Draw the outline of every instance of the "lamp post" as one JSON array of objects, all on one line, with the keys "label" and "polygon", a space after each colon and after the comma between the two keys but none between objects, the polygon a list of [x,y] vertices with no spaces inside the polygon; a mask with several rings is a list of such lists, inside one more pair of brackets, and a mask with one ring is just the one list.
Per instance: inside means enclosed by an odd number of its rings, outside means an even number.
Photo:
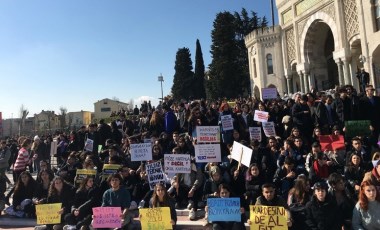
[{"label": "lamp post", "polygon": [[162,72],[159,77],[158,75],[158,80],[161,84],[161,99],[163,102],[163,88],[162,83],[164,80],[162,74]]}]

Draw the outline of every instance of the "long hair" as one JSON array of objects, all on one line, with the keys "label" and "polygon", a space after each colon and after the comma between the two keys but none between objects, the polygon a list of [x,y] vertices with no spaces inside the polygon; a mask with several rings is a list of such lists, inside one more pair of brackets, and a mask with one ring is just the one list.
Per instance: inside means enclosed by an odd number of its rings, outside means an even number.
[{"label": "long hair", "polygon": [[48,197],[51,197],[57,195],[59,196],[60,194],[56,188],[55,187],[55,181],[59,180],[63,183],[63,187],[65,183],[64,179],[60,176],[55,176],[51,182],[50,185],[48,193]]},{"label": "long hair", "polygon": [[46,173],[45,172],[47,173],[49,177],[49,181],[52,181],[54,177],[54,173],[50,170],[48,170],[44,169],[40,171],[37,176],[37,181],[38,183],[42,183],[43,182],[41,177],[42,173]]},{"label": "long hair", "polygon": [[[34,185],[35,181],[34,179],[29,172],[25,171],[19,175],[19,176],[18,180],[17,180],[14,192],[16,192],[16,193],[21,190],[31,189],[35,189],[34,188],[30,187]],[[27,175],[28,179],[28,181],[26,185],[22,182],[21,177],[25,175]]]},{"label": "long hair", "polygon": [[295,181],[295,183],[293,187],[289,192],[289,195],[293,195],[295,201],[298,203],[306,204],[306,203],[308,200],[307,187],[308,179],[306,176],[300,175]]},{"label": "long hair", "polygon": [[94,179],[94,176],[90,175],[87,175],[86,177],[82,179],[82,180],[77,191],[77,192],[79,191],[83,191],[87,189],[86,187],[87,183],[89,180],[90,179]]},{"label": "long hair", "polygon": [[159,183],[157,183],[154,187],[154,191],[152,197],[152,207],[160,207],[159,202],[159,198],[157,194],[157,189],[159,188],[163,190],[164,190],[163,202],[162,202],[164,207],[170,207],[170,203],[169,202],[170,198],[167,192],[166,188],[163,184]]},{"label": "long hair", "polygon": [[362,210],[367,211],[368,209],[368,201],[369,203],[367,196],[366,196],[364,191],[365,187],[370,186],[374,186],[376,190],[376,196],[375,200],[378,202],[380,202],[380,195],[379,195],[375,185],[370,181],[363,181],[361,184],[359,194],[359,205]]},{"label": "long hair", "polygon": [[258,171],[259,169],[259,173],[258,177],[259,175],[260,177],[261,171],[258,164],[256,163],[252,163],[246,172],[245,179],[247,181],[251,181],[253,178],[253,176],[251,172],[251,168],[256,167],[257,167]]},{"label": "long hair", "polygon": [[159,111],[154,111],[152,114],[150,121],[150,125],[163,125],[164,121],[162,116],[157,112]]}]

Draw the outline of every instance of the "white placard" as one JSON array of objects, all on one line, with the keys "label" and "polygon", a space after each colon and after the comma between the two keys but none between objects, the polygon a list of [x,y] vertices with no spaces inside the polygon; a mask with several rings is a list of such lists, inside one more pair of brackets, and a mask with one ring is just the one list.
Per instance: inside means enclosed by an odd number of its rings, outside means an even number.
[{"label": "white placard", "polygon": [[276,99],[277,97],[277,88],[262,88],[262,97],[263,101],[265,99]]},{"label": "white placard", "polygon": [[130,149],[131,157],[131,161],[145,161],[152,160],[152,144],[150,143],[141,143],[137,144],[131,144],[131,151]]},{"label": "white placard", "polygon": [[261,127],[249,127],[250,140],[258,140],[260,143],[262,139]]},{"label": "white placard", "polygon": [[201,144],[197,145],[194,145],[195,149],[195,154],[196,162],[221,162],[221,151],[220,144]]},{"label": "white placard", "polygon": [[50,155],[53,156],[57,154],[57,146],[58,144],[57,139],[55,139],[51,142]]},{"label": "white placard", "polygon": [[88,138],[87,138],[85,142],[85,147],[83,148],[87,151],[88,151],[92,152],[93,150],[94,145],[93,147],[93,145],[94,141]]},{"label": "white placard", "polygon": [[224,115],[222,116],[221,117],[221,122],[223,131],[233,130],[233,119],[231,115]]},{"label": "white placard", "polygon": [[263,123],[262,124],[262,125],[264,132],[267,137],[274,136],[276,136],[274,124],[274,122],[265,122]]},{"label": "white placard", "polygon": [[263,111],[255,110],[254,117],[254,121],[263,122],[267,122],[268,120],[268,114],[270,113]]},{"label": "white placard", "polygon": [[146,169],[149,185],[151,190],[154,190],[154,187],[156,183],[161,183],[165,184],[165,179],[164,174],[162,168],[162,166],[160,161],[159,161],[149,164],[146,165]]},{"label": "white placard", "polygon": [[218,126],[198,126],[196,127],[197,137],[197,143],[219,143],[220,141],[220,127]]},{"label": "white placard", "polygon": [[188,154],[164,154],[164,165],[165,173],[189,173],[191,172],[191,168],[190,155]]},{"label": "white placard", "polygon": [[252,149],[249,148],[235,141],[234,141],[231,154],[231,157],[242,164],[248,167],[250,166],[252,154]]}]

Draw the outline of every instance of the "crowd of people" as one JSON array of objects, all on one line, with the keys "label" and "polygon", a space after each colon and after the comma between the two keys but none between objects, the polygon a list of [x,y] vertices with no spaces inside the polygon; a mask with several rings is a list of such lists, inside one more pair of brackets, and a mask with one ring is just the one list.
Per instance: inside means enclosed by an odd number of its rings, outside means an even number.
[{"label": "crowd of people", "polygon": [[[36,218],[35,205],[50,203],[62,203],[61,224],[40,226],[47,229],[90,229],[93,207],[122,207],[122,228],[129,229],[133,220],[132,210],[149,207],[170,207],[171,225],[176,228],[176,209],[189,209],[189,220],[202,218],[196,213],[201,208],[208,209],[207,198],[240,197],[241,222],[208,221],[206,212],[205,225],[214,229],[245,229],[244,223],[253,224],[249,219],[249,205],[281,206],[287,210],[287,224],[290,229],[380,229],[380,194],[380,153],[378,142],[380,127],[380,98],[374,95],[374,87],[367,84],[364,94],[358,94],[351,85],[336,88],[332,96],[323,92],[297,93],[290,99],[284,100],[280,98],[261,101],[254,98],[240,98],[232,100],[197,100],[176,102],[168,98],[157,107],[144,106],[134,111],[136,119],[131,119],[123,112],[114,115],[115,120],[109,125],[102,120],[71,132],[14,139],[2,140],[0,154],[0,207],[5,213],[23,218]],[[163,162],[164,154],[188,154],[191,158],[191,172],[167,176],[166,183],[157,183],[151,191],[147,177],[146,164],[157,161]],[[220,126],[221,162],[198,163],[195,158],[195,146],[197,142],[196,126]],[[266,136],[263,131],[261,140],[253,140],[249,132],[249,127],[262,127],[263,123],[254,120],[255,110],[268,112],[267,120],[274,122],[276,136]],[[152,144],[152,160],[145,162],[131,161],[130,144],[141,143],[149,139]],[[234,141],[253,149],[249,168],[230,157]],[[351,137],[346,135],[345,121],[368,120],[368,134]],[[319,140],[322,135],[344,135],[345,143],[340,148],[324,151]],[[233,120],[233,130],[222,130],[221,117],[230,114]],[[96,176],[87,176],[77,180],[76,169],[90,169],[98,171]],[[115,174],[103,175],[104,164],[121,165]],[[12,186],[11,180],[4,175],[9,169],[13,170],[14,187],[6,194],[7,183]],[[55,155],[51,156],[52,141],[58,142]],[[57,166],[51,165],[51,157],[57,157]],[[91,149],[86,146],[91,139]]]}]

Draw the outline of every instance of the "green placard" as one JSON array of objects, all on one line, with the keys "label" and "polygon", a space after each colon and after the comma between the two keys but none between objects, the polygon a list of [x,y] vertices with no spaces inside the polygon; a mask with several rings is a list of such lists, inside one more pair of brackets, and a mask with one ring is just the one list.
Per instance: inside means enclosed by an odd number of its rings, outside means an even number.
[{"label": "green placard", "polygon": [[364,136],[368,136],[371,135],[370,124],[371,124],[369,120],[356,120],[354,121],[346,121],[345,124],[345,129],[346,127],[345,133],[346,137]]}]

